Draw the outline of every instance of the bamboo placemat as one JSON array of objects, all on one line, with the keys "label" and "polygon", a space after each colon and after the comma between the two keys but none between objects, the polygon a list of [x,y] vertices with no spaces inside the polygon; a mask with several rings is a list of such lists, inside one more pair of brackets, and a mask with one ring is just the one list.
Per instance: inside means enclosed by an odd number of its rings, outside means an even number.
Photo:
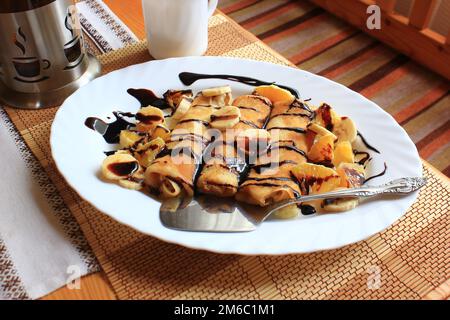
[{"label": "bamboo placemat", "polygon": [[[49,142],[50,127],[57,108],[33,111],[19,110],[7,108],[7,112],[18,130],[40,162],[80,224],[99,261],[119,298],[126,299],[328,299],[384,298],[395,299],[447,298],[450,293],[449,268],[449,237],[450,185],[448,179],[424,162],[424,175],[429,181],[412,208],[396,223],[385,231],[366,240],[337,250],[300,255],[274,256],[253,256],[223,255],[193,250],[163,242],[153,237],[144,235],[116,222],[98,211],[80,198],[65,182],[57,170],[51,157]],[[210,42],[207,54],[242,57],[288,65],[288,62],[224,16],[216,15],[210,21]],[[150,60],[145,43],[139,43],[99,57],[106,73],[133,64]]]}]

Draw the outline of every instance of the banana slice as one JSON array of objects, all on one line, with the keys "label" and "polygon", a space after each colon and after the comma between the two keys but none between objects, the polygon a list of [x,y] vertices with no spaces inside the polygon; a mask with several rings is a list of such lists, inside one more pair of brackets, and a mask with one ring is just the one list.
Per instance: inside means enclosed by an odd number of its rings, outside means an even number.
[{"label": "banana slice", "polygon": [[154,128],[153,126],[150,126],[143,123],[137,123],[136,126],[136,130],[141,133],[151,134]]},{"label": "banana slice", "polygon": [[176,126],[178,122],[178,120],[173,118],[174,117],[169,117],[167,118],[166,118],[164,123],[166,128],[167,127],[169,130],[173,130]]},{"label": "banana slice", "polygon": [[181,99],[175,111],[172,116],[172,118],[176,120],[180,120],[187,112],[189,110],[192,103],[192,100],[188,98],[185,97]]},{"label": "banana slice", "polygon": [[167,141],[170,137],[170,133],[171,131],[166,126],[162,124],[163,125],[157,125],[155,129],[152,132],[151,138],[153,139],[160,138],[165,141]]},{"label": "banana slice", "polygon": [[297,217],[300,211],[297,205],[293,204],[294,205],[287,206],[278,210],[275,212],[274,213],[274,217],[280,219],[291,219]]},{"label": "banana slice", "polygon": [[123,179],[118,181],[119,185],[125,188],[132,190],[140,190],[143,188],[143,184],[144,178],[143,170],[139,170],[139,171],[135,173],[130,177],[126,179]]},{"label": "banana slice", "polygon": [[165,92],[163,96],[166,101],[171,107],[175,109],[183,98],[188,98],[193,96],[193,94],[192,90],[169,90]]},{"label": "banana slice", "polygon": [[118,181],[119,185],[127,189],[134,190],[136,190],[137,191],[142,189],[142,184],[131,180],[125,179],[123,179]]},{"label": "banana slice", "polygon": [[330,131],[334,132],[334,128],[341,122],[341,119],[337,114],[332,108],[332,107],[325,103],[323,103],[320,107],[315,110],[316,118],[315,116],[314,122],[318,123],[320,125]]},{"label": "banana slice", "polygon": [[136,148],[135,153],[136,158],[139,162],[140,165],[146,168],[147,167],[151,164],[160,151],[164,148],[165,144],[164,140],[163,139],[158,137],[154,139],[149,142],[142,145],[140,145]]},{"label": "banana slice", "polygon": [[139,132],[128,130],[122,130],[120,133],[119,138],[119,142],[120,148],[124,149],[127,148],[131,147],[137,142],[143,138],[143,137]]},{"label": "banana slice", "polygon": [[221,95],[229,93],[231,93],[231,89],[230,86],[224,86],[222,87],[218,87],[206,89],[202,90],[202,92],[203,96],[208,97],[218,96]]},{"label": "banana slice", "polygon": [[234,127],[240,120],[241,114],[240,109],[234,106],[225,106],[215,111],[211,116],[211,120],[210,124],[212,128],[215,128],[220,130]]},{"label": "banana slice", "polygon": [[219,108],[224,106],[231,105],[232,101],[232,93],[230,92],[225,94],[217,96],[211,98],[211,105]]},{"label": "banana slice", "polygon": [[175,213],[179,207],[180,208],[182,206],[183,198],[181,197],[173,197],[171,198],[165,199],[165,201],[161,203],[160,211],[164,212],[168,212]]},{"label": "banana slice", "polygon": [[337,199],[333,199],[325,200],[323,201],[321,206],[325,211],[330,212],[341,212],[348,211],[353,209],[357,206],[359,202],[357,198],[353,199],[345,198],[339,198]]},{"label": "banana slice", "polygon": [[310,130],[320,136],[332,135],[334,140],[338,139],[337,138],[334,134],[325,128],[316,123],[310,123],[307,127],[308,130]]},{"label": "banana slice", "polygon": [[132,155],[123,153],[116,153],[109,156],[103,161],[101,169],[103,177],[110,180],[119,180],[127,178],[134,173],[139,170],[139,163]]},{"label": "banana slice", "polygon": [[338,122],[334,127],[333,132],[337,137],[339,142],[340,141],[345,141],[354,142],[357,136],[357,131],[354,121],[347,117],[342,117],[340,122]]},{"label": "banana slice", "polygon": [[179,195],[181,191],[179,184],[172,180],[168,178],[166,178],[162,183],[160,189],[162,198],[171,198],[175,197]]},{"label": "banana slice", "polygon": [[333,148],[334,150],[334,135],[324,135],[319,137],[314,143],[308,153],[308,158],[311,162],[316,163],[329,165],[333,161],[334,153]]},{"label": "banana slice", "polygon": [[164,114],[162,110],[158,108],[150,106],[142,108],[137,112],[136,116],[136,119],[141,127],[145,127],[146,128],[151,129],[155,128],[158,124],[160,124],[164,123]]},{"label": "banana slice", "polygon": [[286,187],[282,186],[278,187],[273,187],[278,189],[274,189],[270,196],[266,198],[266,202],[267,204],[271,204],[279,202],[286,199],[290,198],[290,192]]},{"label": "banana slice", "polygon": [[114,154],[127,154],[132,155],[132,153],[130,149],[121,149],[117,150]]}]

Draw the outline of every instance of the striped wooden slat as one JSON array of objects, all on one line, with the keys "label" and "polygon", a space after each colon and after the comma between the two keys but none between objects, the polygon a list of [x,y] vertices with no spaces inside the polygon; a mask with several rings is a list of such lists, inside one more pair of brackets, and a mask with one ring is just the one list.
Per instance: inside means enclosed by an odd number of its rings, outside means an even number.
[{"label": "striped wooden slat", "polygon": [[417,29],[421,30],[428,27],[430,20],[438,0],[415,0],[412,9],[409,19],[409,24],[414,27],[419,28]]},{"label": "striped wooden slat", "polygon": [[366,23],[367,13],[366,14],[367,4],[358,0],[336,1],[325,1],[311,0],[314,4],[323,5],[324,9],[341,18],[351,24],[356,26],[371,35],[377,38],[445,77],[450,80],[450,51],[444,47],[443,37],[429,36],[435,33],[427,29],[419,32],[416,28],[409,25],[407,18],[397,14],[393,14],[385,15],[381,22],[381,29],[368,30]]},{"label": "striped wooden slat", "polygon": [[396,0],[376,0],[376,3],[381,9],[387,13],[389,13],[393,12],[396,4]]}]

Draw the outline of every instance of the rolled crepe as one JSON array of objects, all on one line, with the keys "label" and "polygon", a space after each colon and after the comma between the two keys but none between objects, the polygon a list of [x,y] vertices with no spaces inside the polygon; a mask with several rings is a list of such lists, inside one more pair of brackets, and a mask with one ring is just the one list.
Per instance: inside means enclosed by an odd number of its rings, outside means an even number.
[{"label": "rolled crepe", "polygon": [[300,195],[300,189],[296,182],[291,178],[291,169],[296,165],[306,162],[307,147],[306,130],[307,126],[311,121],[313,113],[306,104],[297,99],[291,104],[275,104],[269,119],[266,129],[270,132],[271,138],[271,145],[268,151],[259,155],[257,163],[251,167],[247,178],[240,186],[236,196],[237,200],[256,205],[266,206],[279,201],[295,197]]},{"label": "rolled crepe", "polygon": [[209,148],[209,152],[205,155],[205,163],[197,181],[197,190],[202,193],[215,195],[221,197],[229,197],[234,196],[238,189],[241,176],[245,171],[248,162],[249,140],[254,139],[268,139],[268,132],[258,132],[264,126],[271,112],[272,106],[271,102],[267,99],[263,97],[254,95],[245,95],[237,98],[233,101],[233,105],[240,109],[240,120],[231,130],[227,130],[219,133]]},{"label": "rolled crepe", "polygon": [[199,93],[194,99],[190,107],[186,113],[177,124],[172,132],[164,150],[158,156],[146,170],[145,175],[145,182],[149,189],[152,193],[163,198],[177,197],[182,191],[186,197],[194,195],[194,181],[202,160],[202,155],[210,140],[208,135],[208,131],[210,116],[214,110],[223,106],[231,102],[231,94],[226,94],[210,97],[206,97]]}]

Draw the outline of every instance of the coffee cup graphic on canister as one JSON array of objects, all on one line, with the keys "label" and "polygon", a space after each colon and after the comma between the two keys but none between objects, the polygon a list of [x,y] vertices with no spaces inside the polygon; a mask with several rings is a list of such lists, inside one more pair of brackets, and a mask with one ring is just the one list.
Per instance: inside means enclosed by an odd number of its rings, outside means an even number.
[{"label": "coffee cup graphic on canister", "polygon": [[83,61],[84,55],[81,42],[82,40],[81,36],[80,36],[74,32],[74,26],[75,22],[72,14],[69,7],[65,20],[65,28],[70,31],[72,38],[70,41],[64,44],[64,54],[69,63],[64,69],[67,70],[72,69],[76,67]]},{"label": "coffee cup graphic on canister", "polygon": [[69,42],[64,45],[64,53],[69,63],[65,68],[65,70],[71,69],[77,67],[82,61],[84,57],[81,46],[81,41],[80,37],[76,37]]},{"label": "coffee cup graphic on canister", "polygon": [[16,80],[29,83],[42,81],[49,78],[45,76],[41,76],[42,70],[46,70],[50,68],[51,64],[49,60],[45,59],[40,60],[35,57],[17,57],[12,60],[15,69],[17,73]]},{"label": "coffee cup graphic on canister", "polygon": [[[21,28],[19,27],[16,34],[13,39],[15,44],[20,50],[23,56],[21,57],[13,57],[12,62],[17,75],[14,78],[15,80],[27,83],[34,83],[38,82],[43,81],[49,78],[48,76],[43,76],[42,71],[50,68],[51,64],[49,60],[45,59],[40,59],[36,57],[26,57],[26,37]],[[19,40],[18,35],[20,38]]]}]

